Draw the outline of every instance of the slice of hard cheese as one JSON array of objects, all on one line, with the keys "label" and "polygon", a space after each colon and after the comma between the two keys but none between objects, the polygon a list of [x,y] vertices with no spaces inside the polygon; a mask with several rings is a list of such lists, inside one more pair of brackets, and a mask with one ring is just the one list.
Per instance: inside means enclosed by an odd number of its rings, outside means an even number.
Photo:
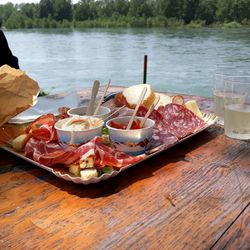
[{"label": "slice of hard cheese", "polygon": [[155,93],[157,99],[158,95],[159,97],[160,98],[158,103],[155,108],[156,109],[160,106],[164,106],[170,103],[172,103],[172,98],[169,96],[165,94],[161,93]]},{"label": "slice of hard cheese", "polygon": [[185,107],[190,110],[196,115],[203,120],[203,116],[200,110],[196,101],[195,100],[191,100],[185,103]]}]

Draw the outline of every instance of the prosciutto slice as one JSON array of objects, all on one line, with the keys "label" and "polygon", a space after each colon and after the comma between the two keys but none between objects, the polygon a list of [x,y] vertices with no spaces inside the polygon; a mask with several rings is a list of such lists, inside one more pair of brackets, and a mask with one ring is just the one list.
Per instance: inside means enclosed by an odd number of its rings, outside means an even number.
[{"label": "prosciutto slice", "polygon": [[62,144],[55,143],[51,142],[47,143],[44,141],[35,138],[31,138],[27,143],[24,150],[25,154],[25,156],[32,159],[37,162],[47,166],[50,166],[58,164],[69,165],[79,160],[79,157],[77,153],[75,148]]},{"label": "prosciutto slice", "polygon": [[118,151],[107,146],[102,143],[101,137],[96,137],[87,143],[82,145],[77,148],[63,144],[54,143],[52,142],[46,143],[35,138],[31,138],[25,147],[25,156],[29,157],[35,161],[47,166],[51,166],[61,164],[67,167],[71,164],[79,163],[80,164],[88,160],[91,156],[94,160],[94,168],[101,168],[107,166],[111,166],[115,168],[120,168],[137,162],[144,159],[145,155],[135,156],[131,156],[125,153]]},{"label": "prosciutto slice", "polygon": [[46,142],[50,142],[52,141],[57,142],[58,140],[56,131],[54,127],[55,122],[57,121],[56,117],[52,114],[47,114],[39,117],[35,120],[26,128],[26,132],[32,135],[32,137]]}]

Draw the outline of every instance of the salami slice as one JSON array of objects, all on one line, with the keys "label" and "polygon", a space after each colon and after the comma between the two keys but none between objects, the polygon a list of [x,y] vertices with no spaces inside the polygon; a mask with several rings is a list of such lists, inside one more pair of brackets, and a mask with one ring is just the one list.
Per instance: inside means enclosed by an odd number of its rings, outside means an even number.
[{"label": "salami slice", "polygon": [[[162,114],[159,112],[157,111],[159,110],[153,110],[149,117],[149,118],[153,120],[157,123],[159,123],[163,118]],[[140,117],[144,117],[146,114],[148,110],[146,107],[142,106],[140,106],[138,110],[136,115]]]},{"label": "salami slice", "polygon": [[162,122],[161,127],[166,131],[174,135],[178,138],[180,139],[187,136],[188,135],[193,133],[202,128],[205,124],[203,120],[202,120],[198,117],[191,111],[187,109],[183,106],[178,104],[170,103],[172,104],[167,104],[165,107],[161,106],[158,108],[158,112],[161,113],[164,118]]}]

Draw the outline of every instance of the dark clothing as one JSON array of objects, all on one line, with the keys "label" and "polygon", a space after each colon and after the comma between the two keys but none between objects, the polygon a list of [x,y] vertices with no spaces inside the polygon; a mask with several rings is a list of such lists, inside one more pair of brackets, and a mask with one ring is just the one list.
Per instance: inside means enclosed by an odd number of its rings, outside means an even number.
[{"label": "dark clothing", "polygon": [[12,53],[8,45],[7,39],[6,38],[2,30],[0,30],[0,66],[5,65],[3,64],[8,64],[10,66],[14,68],[19,69],[18,60],[18,58],[12,55]]}]

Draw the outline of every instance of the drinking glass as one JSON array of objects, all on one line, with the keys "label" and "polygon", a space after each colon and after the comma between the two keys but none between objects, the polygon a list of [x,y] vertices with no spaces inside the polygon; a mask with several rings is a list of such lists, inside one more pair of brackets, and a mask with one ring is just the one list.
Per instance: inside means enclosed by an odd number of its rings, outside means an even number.
[{"label": "drinking glass", "polygon": [[226,91],[224,93],[224,123],[225,135],[231,138],[245,140],[250,140],[250,76],[241,76],[239,77],[229,77],[225,79],[225,83],[227,87]]},{"label": "drinking glass", "polygon": [[217,66],[214,76],[213,97],[214,95],[214,112],[219,118],[219,119],[218,123],[222,125],[224,124],[224,106],[225,94],[227,94],[227,87],[228,89],[227,79],[234,76],[237,77],[244,74],[244,70],[238,70],[236,71],[234,67],[229,67]]}]

